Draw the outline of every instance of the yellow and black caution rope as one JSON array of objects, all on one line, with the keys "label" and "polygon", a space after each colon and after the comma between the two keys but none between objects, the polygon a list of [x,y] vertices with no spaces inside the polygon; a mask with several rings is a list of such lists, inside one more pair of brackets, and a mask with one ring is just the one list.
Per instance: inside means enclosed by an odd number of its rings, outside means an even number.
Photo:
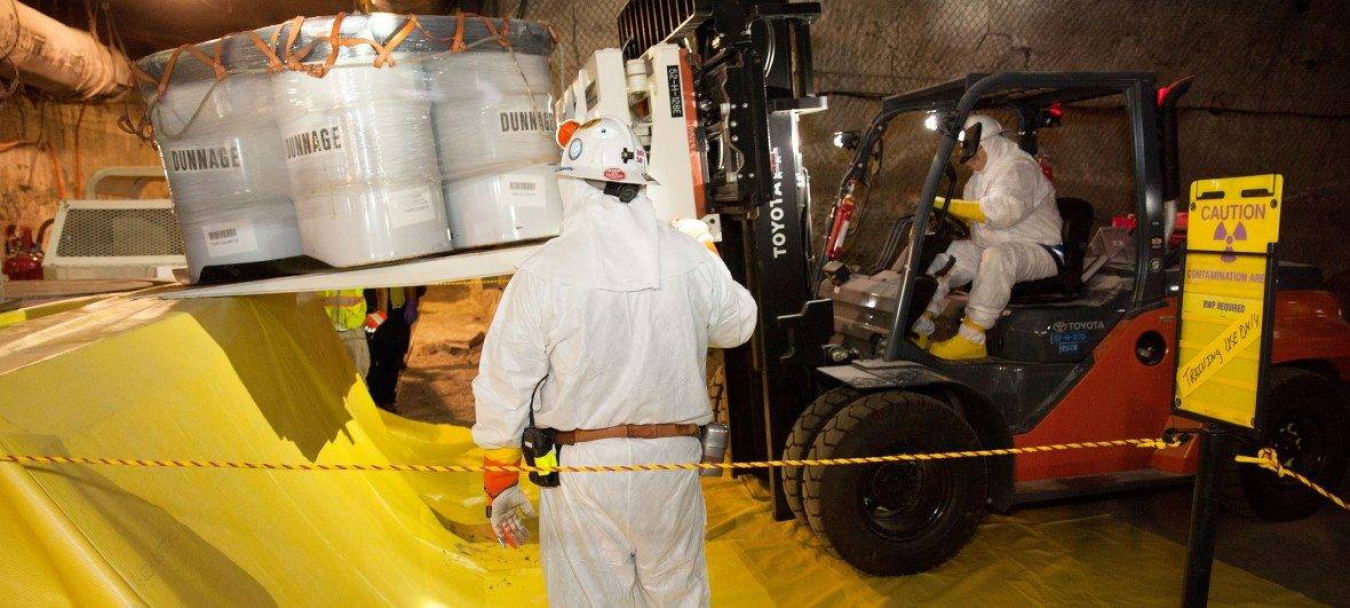
[{"label": "yellow and black caution rope", "polygon": [[951,452],[904,454],[865,457],[804,460],[776,460],[749,462],[641,464],[615,465],[563,465],[552,467],[521,465],[470,465],[371,463],[303,463],[263,462],[209,459],[173,459],[105,458],[53,455],[0,455],[0,461],[28,465],[90,465],[159,468],[197,468],[296,471],[416,472],[425,473],[535,472],[542,473],[615,473],[714,469],[735,470],[760,469],[790,466],[796,467],[837,466],[1004,456],[1082,449],[1134,446],[1142,448],[1162,449],[1179,446],[1183,442],[1154,439],[1126,439],[1118,440],[1066,443],[1025,447]]},{"label": "yellow and black caution rope", "polygon": [[[1149,438],[1078,442],[1011,448],[929,453],[900,454],[864,457],[743,462],[604,465],[562,465],[555,467],[520,465],[470,465],[371,463],[306,463],[264,462],[210,459],[168,459],[112,458],[48,455],[0,454],[0,461],[27,466],[54,465],[85,465],[160,468],[237,469],[279,471],[325,471],[447,473],[517,472],[528,473],[614,473],[716,469],[741,470],[774,468],[787,466],[800,467],[840,466],[1007,456],[1073,450],[1132,446],[1147,449],[1166,449],[1183,445],[1185,438],[1169,437],[1165,439]],[[1281,465],[1274,449],[1263,449],[1255,456],[1236,456],[1236,462],[1256,465],[1271,471],[1282,477],[1290,477],[1329,500],[1340,508],[1350,510],[1346,502],[1300,474]]]},{"label": "yellow and black caution rope", "polygon": [[1237,463],[1252,464],[1272,472],[1281,477],[1288,477],[1293,479],[1325,498],[1342,509],[1350,510],[1345,500],[1335,495],[1303,475],[1285,467],[1280,463],[1277,452],[1270,447],[1259,450],[1256,456],[1246,456],[1240,455],[1236,457]]}]

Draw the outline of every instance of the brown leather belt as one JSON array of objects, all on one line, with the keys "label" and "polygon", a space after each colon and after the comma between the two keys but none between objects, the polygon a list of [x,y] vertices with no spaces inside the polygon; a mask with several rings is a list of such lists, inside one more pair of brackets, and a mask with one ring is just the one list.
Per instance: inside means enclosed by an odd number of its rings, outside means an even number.
[{"label": "brown leather belt", "polygon": [[670,437],[698,436],[700,427],[695,424],[670,424],[621,425],[599,429],[589,430],[584,429],[568,431],[557,431],[555,438],[556,444],[567,445],[612,438],[635,438],[650,439]]}]

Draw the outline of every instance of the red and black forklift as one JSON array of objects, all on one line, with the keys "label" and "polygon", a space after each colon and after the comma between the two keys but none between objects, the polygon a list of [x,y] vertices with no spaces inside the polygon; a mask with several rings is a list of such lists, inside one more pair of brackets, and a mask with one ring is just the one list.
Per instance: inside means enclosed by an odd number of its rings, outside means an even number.
[{"label": "red and black forklift", "polygon": [[[933,122],[936,150],[914,212],[897,220],[891,241],[906,247],[881,252],[880,269],[863,275],[827,256],[839,246],[827,239],[820,269],[822,292],[833,298],[837,331],[827,348],[828,359],[849,363],[820,368],[830,387],[801,415],[786,445],[784,458],[832,458],[891,453],[967,450],[1156,436],[1189,423],[1171,416],[1181,251],[1172,242],[1179,192],[1175,108],[1190,79],[1159,89],[1152,74],[1132,72],[982,73],[887,99],[859,142],[841,190],[841,208],[886,177],[878,172],[876,148],[892,121],[902,117]],[[975,110],[1014,116],[1018,146],[1035,156],[1040,129],[1060,124],[1065,110],[1079,103],[1122,108],[1131,143],[1135,229],[1097,227],[1094,204],[1059,191],[1066,259],[1058,276],[1016,285],[1009,307],[989,335],[987,359],[946,362],[909,340],[908,329],[932,297],[937,280],[923,271],[952,240],[965,237],[968,229],[938,202],[952,199],[957,177],[954,164],[974,155],[980,136],[959,129]],[[1182,478],[1194,472],[1195,458],[1188,447],[1158,452],[1123,446],[1084,452],[1064,451],[1004,458],[784,471],[784,488],[793,509],[837,554],[867,572],[888,574],[924,571],[949,559],[970,539],[988,507],[1003,510],[1020,503],[1119,490]],[[1288,465],[1323,483],[1335,485],[1344,473],[1348,413],[1342,383],[1350,375],[1350,329],[1316,267],[1285,263],[1278,270],[1269,434],[1261,443],[1276,446]],[[1319,497],[1252,468],[1241,470],[1241,485],[1253,509],[1270,520],[1304,517],[1322,504]]]},{"label": "red and black forklift", "polygon": [[[856,146],[837,198],[835,221],[846,219],[887,174],[880,170],[880,147],[891,123],[901,117],[933,121],[932,140],[889,143],[936,148],[912,211],[896,221],[870,267],[843,264],[834,224],[812,239],[809,178],[800,157],[798,116],[827,107],[813,89],[809,30],[820,4],[744,0],[665,2],[630,0],[619,19],[621,42],[630,59],[658,42],[682,42],[692,52],[698,114],[694,140],[707,165],[703,199],[722,225],[722,258],[760,304],[759,329],[750,344],[724,353],[733,460],[812,459],[969,450],[1159,436],[1194,423],[1171,417],[1181,253],[1171,242],[1180,192],[1175,107],[1190,81],[1159,89],[1153,75],[1140,72],[981,73],[886,99],[865,132],[844,139]],[[1059,191],[1066,257],[1059,276],[1015,286],[1013,301],[988,336],[988,358],[946,362],[912,342],[908,330],[933,295],[937,279],[925,273],[935,255],[968,230],[940,204],[955,194],[959,160],[975,155],[979,134],[961,136],[961,127],[975,110],[1010,114],[1018,146],[1036,155],[1039,130],[1055,125],[1078,104],[1115,105],[1129,125],[1134,229],[1105,230],[1092,202]],[[1126,447],[1008,457],[786,469],[762,477],[773,488],[775,516],[802,520],[837,555],[868,574],[891,575],[925,571],[950,559],[968,542],[989,509],[1006,510],[1024,502],[1120,490],[1189,478],[1197,461],[1191,445],[1159,451]],[[1350,378],[1350,328],[1316,268],[1286,263],[1278,269],[1267,434],[1258,443],[1277,447],[1285,465],[1331,488],[1344,476],[1350,415],[1344,382]],[[1277,521],[1304,517],[1321,505],[1319,497],[1249,466],[1237,481],[1258,515]]]}]

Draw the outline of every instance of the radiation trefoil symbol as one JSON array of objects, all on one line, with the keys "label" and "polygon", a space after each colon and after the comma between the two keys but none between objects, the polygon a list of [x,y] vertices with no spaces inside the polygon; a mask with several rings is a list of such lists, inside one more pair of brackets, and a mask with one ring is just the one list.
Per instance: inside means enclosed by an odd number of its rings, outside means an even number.
[{"label": "radiation trefoil symbol", "polygon": [[1237,257],[1234,252],[1233,242],[1248,240],[1247,232],[1243,223],[1239,220],[1231,232],[1227,228],[1224,222],[1221,221],[1217,226],[1214,235],[1216,241],[1223,241],[1225,245],[1224,254],[1220,256],[1223,262],[1233,262]]}]

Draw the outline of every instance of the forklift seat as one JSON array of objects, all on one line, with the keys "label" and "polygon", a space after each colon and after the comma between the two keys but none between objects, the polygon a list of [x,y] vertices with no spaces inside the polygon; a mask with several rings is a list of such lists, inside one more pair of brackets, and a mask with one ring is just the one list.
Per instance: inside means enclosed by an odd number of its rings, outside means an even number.
[{"label": "forklift seat", "polygon": [[1064,262],[1061,270],[1057,275],[1038,280],[1022,282],[1015,285],[1011,295],[1011,304],[1033,304],[1071,301],[1079,296],[1083,285],[1082,276],[1085,257],[1094,223],[1094,209],[1087,201],[1077,198],[1057,198],[1056,202],[1062,221],[1062,239],[1064,251]]}]

